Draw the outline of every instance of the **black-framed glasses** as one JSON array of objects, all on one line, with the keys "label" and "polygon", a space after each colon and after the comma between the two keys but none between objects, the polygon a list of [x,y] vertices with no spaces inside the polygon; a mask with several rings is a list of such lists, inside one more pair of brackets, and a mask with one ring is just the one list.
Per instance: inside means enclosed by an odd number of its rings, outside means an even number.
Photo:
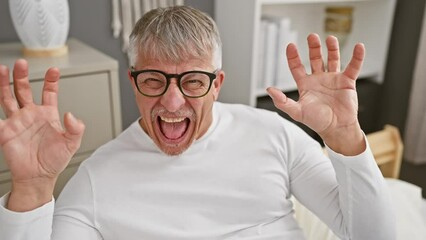
[{"label": "black-framed glasses", "polygon": [[144,95],[150,97],[155,97],[163,95],[167,90],[170,84],[171,78],[176,78],[178,87],[184,96],[192,98],[197,98],[205,96],[211,88],[212,83],[216,78],[217,69],[213,73],[209,72],[195,70],[193,71],[189,71],[178,74],[168,74],[164,72],[157,70],[150,69],[146,70],[134,71],[134,68],[132,66],[131,75],[134,80],[136,86],[139,92]]}]

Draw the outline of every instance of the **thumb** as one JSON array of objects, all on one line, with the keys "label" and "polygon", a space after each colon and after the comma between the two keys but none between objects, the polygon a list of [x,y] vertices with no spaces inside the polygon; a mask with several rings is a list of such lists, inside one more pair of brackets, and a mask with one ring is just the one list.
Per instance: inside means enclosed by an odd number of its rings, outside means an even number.
[{"label": "thumb", "polygon": [[84,123],[80,120],[76,118],[69,112],[66,112],[64,116],[64,122],[65,130],[64,137],[68,140],[67,145],[69,150],[74,152],[75,153],[80,146],[85,127]]},{"label": "thumb", "polygon": [[267,91],[273,102],[276,108],[277,108],[286,113],[293,119],[297,121],[301,121],[301,110],[299,104],[292,99],[287,97],[283,92],[276,88],[270,87],[267,90]]}]

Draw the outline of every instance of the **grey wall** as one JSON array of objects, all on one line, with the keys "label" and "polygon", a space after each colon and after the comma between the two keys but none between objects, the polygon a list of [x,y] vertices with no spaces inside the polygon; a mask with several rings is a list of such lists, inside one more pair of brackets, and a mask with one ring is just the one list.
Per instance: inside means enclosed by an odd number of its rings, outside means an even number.
[{"label": "grey wall", "polygon": [[385,83],[382,87],[382,96],[380,104],[380,108],[379,126],[386,124],[391,124],[397,126],[400,130],[402,136],[404,136],[409,101],[415,64],[419,42],[421,28],[423,20],[423,16],[425,11],[425,0],[409,0],[411,1],[398,0],[396,8],[388,58],[385,76]]},{"label": "grey wall", "polygon": [[12,21],[10,16],[9,9],[8,1],[0,1],[0,43],[5,42],[15,41],[19,38],[18,37],[12,25]]},{"label": "grey wall", "polygon": [[[395,20],[393,29],[385,78],[385,84],[383,85],[382,98],[380,105],[381,113],[378,124],[381,126],[388,123],[396,125],[403,133],[404,131],[410,91],[411,91],[411,83],[419,38],[419,33],[425,5],[425,0],[412,0],[410,1],[398,0],[395,16]],[[75,37],[104,52],[120,62],[121,99],[123,120],[123,127],[126,127],[139,116],[134,100],[132,91],[128,81],[126,71],[127,67],[126,56],[120,51],[120,41],[113,38],[110,26],[111,20],[111,1],[99,0],[74,0],[69,1],[71,14],[70,37]],[[18,41],[18,38],[14,30],[12,25],[8,8],[8,1],[0,1],[0,42]],[[202,10],[214,17],[214,1],[208,0],[185,0],[186,4]]]},{"label": "grey wall", "polygon": [[[135,103],[133,92],[127,77],[127,64],[126,55],[121,52],[121,44],[119,39],[114,39],[112,35],[111,24],[111,1],[99,0],[69,0],[70,14],[70,28],[69,37],[76,38],[88,44],[97,49],[118,60],[120,68],[119,73],[122,112],[123,128],[125,128],[140,116]],[[0,43],[18,41],[20,41],[13,27],[12,22],[10,17],[8,1],[1,0],[0,3]],[[206,0],[186,0],[185,4],[202,10],[213,16],[214,1]]]}]

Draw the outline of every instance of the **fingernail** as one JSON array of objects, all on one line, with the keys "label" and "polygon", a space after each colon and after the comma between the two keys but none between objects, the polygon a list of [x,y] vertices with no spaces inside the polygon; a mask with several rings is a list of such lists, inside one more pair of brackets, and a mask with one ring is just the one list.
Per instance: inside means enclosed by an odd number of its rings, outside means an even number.
[{"label": "fingernail", "polygon": [[69,117],[69,120],[73,123],[71,124],[75,124],[77,121],[76,117],[70,112],[67,112],[67,113]]}]

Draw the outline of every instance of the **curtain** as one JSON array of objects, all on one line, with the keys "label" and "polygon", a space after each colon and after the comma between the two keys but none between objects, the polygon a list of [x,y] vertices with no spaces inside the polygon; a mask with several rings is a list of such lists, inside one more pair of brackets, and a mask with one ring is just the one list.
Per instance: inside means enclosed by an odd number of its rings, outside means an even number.
[{"label": "curtain", "polygon": [[184,4],[184,0],[112,0],[112,21],[111,25],[113,32],[113,36],[117,38],[121,37],[122,43],[122,51],[127,53],[129,42],[129,36],[132,30],[134,25],[139,19],[142,15],[152,9],[159,7],[165,7]]},{"label": "curtain", "polygon": [[425,8],[422,30],[417,57],[412,88],[411,92],[408,116],[405,129],[404,144],[404,159],[415,164],[426,164],[426,67],[426,10]]}]

